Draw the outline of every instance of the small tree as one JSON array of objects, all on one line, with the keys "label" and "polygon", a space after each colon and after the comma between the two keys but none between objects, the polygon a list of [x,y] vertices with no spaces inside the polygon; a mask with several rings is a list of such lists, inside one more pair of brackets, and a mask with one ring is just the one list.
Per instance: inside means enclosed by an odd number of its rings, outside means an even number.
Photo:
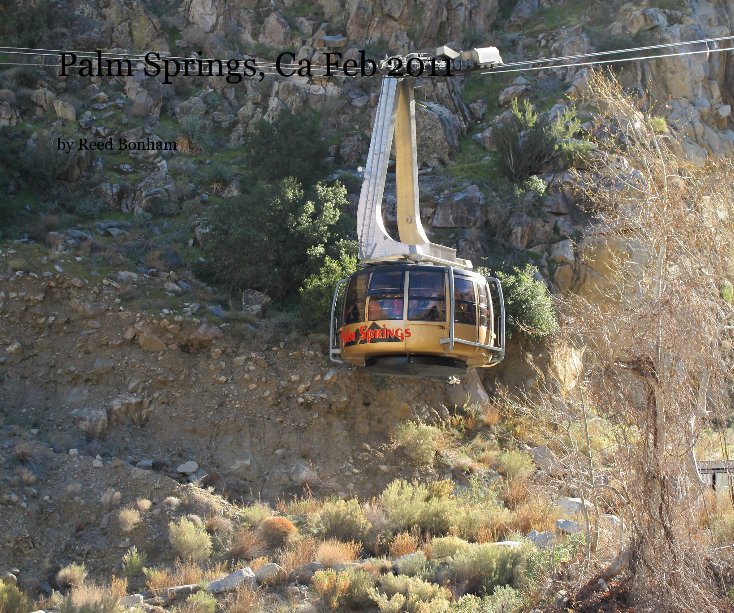
[{"label": "small tree", "polygon": [[320,182],[307,194],[297,179],[289,177],[273,185],[259,183],[252,192],[235,199],[222,200],[214,209],[211,217],[209,238],[205,246],[206,261],[199,270],[214,281],[222,284],[235,293],[247,288],[261,290],[276,299],[295,297],[304,280],[321,266],[333,236],[332,231],[347,203],[345,189],[341,184],[327,185]]}]

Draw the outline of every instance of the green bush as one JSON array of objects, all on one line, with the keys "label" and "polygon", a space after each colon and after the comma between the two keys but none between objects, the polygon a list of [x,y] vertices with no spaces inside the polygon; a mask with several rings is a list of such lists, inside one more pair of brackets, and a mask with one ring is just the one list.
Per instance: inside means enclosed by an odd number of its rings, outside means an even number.
[{"label": "green bush", "polygon": [[500,586],[495,589],[491,596],[480,597],[473,595],[466,595],[462,597],[452,605],[451,610],[454,613],[513,613],[520,610],[524,603],[522,596],[518,591],[511,587],[507,586]]},{"label": "green bush", "polygon": [[471,543],[461,538],[454,536],[446,536],[432,539],[431,544],[431,559],[438,560],[445,558],[452,558],[461,552],[466,550],[472,547]]},{"label": "green bush", "polygon": [[409,531],[416,528],[433,535],[445,535],[452,526],[456,525],[459,515],[457,501],[452,497],[440,497],[432,496],[429,488],[425,485],[418,483],[411,483],[401,480],[395,480],[388,485],[379,498],[386,515],[388,529],[393,534],[405,531]]},{"label": "green bush", "polygon": [[186,600],[186,613],[215,613],[217,606],[217,600],[215,596],[204,591],[200,591],[189,596]]},{"label": "green bush", "polygon": [[335,539],[345,542],[352,541],[363,542],[373,526],[367,519],[361,506],[356,499],[341,500],[336,499],[326,501],[318,512],[315,531],[317,535],[325,539]]},{"label": "green bush", "polygon": [[273,185],[260,182],[251,193],[235,198],[222,200],[215,206],[210,219],[210,231],[204,247],[206,259],[198,268],[199,274],[226,287],[236,294],[247,288],[263,291],[275,299],[281,300],[294,297],[306,279],[318,269],[327,254],[327,246],[332,238],[332,230],[346,205],[346,190],[339,184],[329,186],[319,182],[308,194],[295,178],[287,178]]},{"label": "green bush", "polygon": [[372,597],[378,605],[380,611],[391,611],[400,602],[399,611],[406,611],[410,613],[427,610],[432,611],[447,610],[450,602],[451,594],[448,589],[416,577],[411,577],[389,573],[381,577],[379,588],[372,590]]},{"label": "green bush", "polygon": [[146,562],[147,557],[144,552],[138,552],[137,548],[133,546],[122,556],[122,568],[125,575],[129,577],[138,575],[142,572]]},{"label": "green bush", "polygon": [[528,552],[524,546],[519,548],[500,546],[494,543],[486,543],[476,545],[457,554],[450,566],[452,575],[458,585],[464,586],[464,591],[477,594],[491,594],[496,587],[507,585],[519,585],[523,579]]},{"label": "green bush", "polygon": [[496,140],[499,157],[499,170],[513,182],[518,182],[541,171],[543,166],[549,162],[560,153],[565,152],[573,153],[578,148],[587,149],[591,146],[568,142],[580,130],[580,121],[576,116],[575,108],[569,107],[552,120],[547,115],[539,116],[528,101],[524,99],[521,106],[516,98],[511,104],[511,114],[500,123],[493,132]]},{"label": "green bush", "polygon": [[317,571],[314,575],[312,582],[313,589],[322,598],[329,608],[333,610],[338,608],[349,591],[350,585],[350,579],[349,574],[345,571],[338,572],[331,569]]},{"label": "green bush", "polygon": [[439,446],[439,440],[442,434],[440,430],[434,426],[424,424],[415,422],[406,422],[399,425],[396,430],[394,437],[397,444],[402,447],[410,459],[418,466],[428,466],[433,464],[434,458]]},{"label": "green bush", "polygon": [[33,604],[30,598],[28,597],[14,585],[4,583],[0,581],[0,613],[27,613],[33,609]]},{"label": "green bush", "polygon": [[531,456],[525,453],[518,451],[509,450],[498,455],[498,465],[499,471],[509,479],[525,479],[533,473],[535,469],[535,465]]},{"label": "green bush", "polygon": [[186,560],[190,560],[194,562],[202,561],[208,559],[211,554],[212,548],[211,536],[202,528],[185,518],[181,518],[178,522],[170,522],[168,527],[169,529],[169,542],[177,555]]},{"label": "green bush", "polygon": [[181,134],[186,138],[197,148],[206,152],[211,151],[217,147],[217,139],[211,132],[209,127],[203,115],[195,113],[184,116],[180,123]]},{"label": "green bush", "polygon": [[324,176],[325,168],[324,160],[328,151],[328,145],[324,142],[318,114],[309,111],[297,114],[286,110],[280,113],[271,124],[263,120],[257,123],[253,132],[247,141],[247,165],[257,179],[266,182],[275,182],[287,177],[294,177],[302,184],[308,187]]},{"label": "green bush", "polygon": [[299,291],[301,302],[301,315],[304,321],[309,323],[318,322],[327,323],[329,320],[335,286],[339,280],[352,274],[357,269],[357,259],[356,252],[358,244],[354,241],[341,241],[342,247],[340,257],[336,259],[326,256],[320,269],[305,279]]},{"label": "green bush", "polygon": [[552,334],[558,329],[552,299],[544,284],[532,277],[537,270],[528,264],[524,269],[514,268],[512,272],[506,273],[499,272],[497,275],[502,284],[504,294],[508,333],[520,332],[535,340],[539,340]]}]

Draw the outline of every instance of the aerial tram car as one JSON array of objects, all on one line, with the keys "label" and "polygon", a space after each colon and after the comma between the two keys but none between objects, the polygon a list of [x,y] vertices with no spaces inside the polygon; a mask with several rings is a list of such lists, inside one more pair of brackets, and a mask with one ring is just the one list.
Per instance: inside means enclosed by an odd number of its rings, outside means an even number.
[{"label": "aerial tram car", "polygon": [[[468,260],[457,258],[455,250],[429,241],[422,226],[419,207],[414,86],[414,78],[406,75],[384,76],[358,206],[359,269],[349,277],[338,281],[332,300],[330,331],[330,360],[360,366],[376,374],[424,377],[444,379],[465,373],[468,367],[490,367],[499,363],[505,355],[505,315],[502,288],[498,279],[478,274]],[[459,53],[442,46],[431,59],[414,53],[402,60],[407,67],[414,58],[436,65],[436,58],[450,65],[448,74],[492,67],[502,63],[498,50],[493,47]],[[386,230],[382,216],[382,200],[393,139],[395,147],[398,240],[393,239]]]}]

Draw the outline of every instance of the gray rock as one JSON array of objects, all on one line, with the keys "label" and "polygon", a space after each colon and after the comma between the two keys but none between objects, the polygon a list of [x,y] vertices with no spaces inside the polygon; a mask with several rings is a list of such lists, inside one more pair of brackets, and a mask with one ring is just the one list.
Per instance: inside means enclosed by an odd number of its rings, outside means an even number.
[{"label": "gray rock", "polygon": [[536,547],[540,549],[544,549],[552,545],[554,538],[553,534],[547,531],[539,532],[535,530],[531,530],[527,535],[528,540],[530,540]]},{"label": "gray rock", "polygon": [[177,467],[177,472],[187,475],[195,473],[199,468],[198,462],[190,460],[182,464]]},{"label": "gray rock", "polygon": [[120,423],[139,425],[144,425],[147,421],[151,412],[149,400],[135,394],[124,393],[113,399],[110,411],[110,420]]},{"label": "gray rock", "polygon": [[256,582],[255,574],[249,567],[245,567],[235,571],[220,579],[209,582],[205,588],[206,592],[217,594],[233,591],[241,586],[245,585],[250,588],[256,588]]},{"label": "gray rock", "polygon": [[11,585],[16,585],[18,581],[16,575],[11,572],[4,572],[0,577],[0,582]]},{"label": "gray rock", "polygon": [[497,546],[509,549],[518,549],[523,547],[523,543],[519,541],[500,541],[493,544]]},{"label": "gray rock", "polygon": [[36,104],[45,110],[50,109],[53,105],[56,98],[55,94],[51,91],[45,88],[41,88],[34,91],[31,95],[31,100]]},{"label": "gray rock", "polygon": [[502,91],[499,96],[499,103],[503,106],[510,104],[514,100],[518,98],[523,97],[529,93],[530,89],[527,85],[511,85]]},{"label": "gray rock", "polygon": [[54,109],[56,114],[60,119],[68,121],[76,121],[76,111],[75,107],[71,104],[62,100],[56,99],[53,103]]},{"label": "gray rock", "polygon": [[252,289],[248,289],[242,292],[242,311],[254,316],[260,317],[266,313],[271,303],[271,298],[264,293]]},{"label": "gray rock", "polygon": [[275,563],[268,563],[258,569],[255,574],[255,578],[258,584],[263,585],[270,585],[283,582],[287,579],[287,574],[282,567]]},{"label": "gray rock", "polygon": [[118,281],[123,282],[134,282],[138,280],[138,274],[134,272],[128,271],[118,271],[116,276]]},{"label": "gray rock", "polygon": [[200,591],[203,588],[197,584],[189,584],[187,585],[183,585],[171,587],[166,590],[166,597],[168,601],[178,600],[186,598],[191,595]]},{"label": "gray rock", "polygon": [[119,604],[124,607],[135,607],[143,604],[144,600],[142,595],[137,593],[124,596],[120,601]]},{"label": "gray rock", "polygon": [[311,468],[302,462],[297,462],[291,469],[289,474],[292,481],[298,485],[303,486],[309,484],[315,484],[318,480],[318,474]]},{"label": "gray rock", "polygon": [[557,519],[556,522],[556,529],[563,533],[570,534],[574,534],[580,532],[580,528],[578,523],[574,521],[565,519]]},{"label": "gray rock", "polygon": [[565,473],[563,465],[558,460],[551,450],[546,445],[533,448],[530,452],[536,465],[547,474],[554,477],[560,477]]},{"label": "gray rock", "polygon": [[562,497],[555,501],[555,503],[565,515],[574,515],[581,512],[585,505],[588,509],[593,506],[591,502],[580,499],[582,498]]},{"label": "gray rock", "polygon": [[74,425],[82,431],[89,438],[101,438],[106,432],[108,425],[108,418],[106,410],[91,408],[82,408],[72,411],[71,415]]}]

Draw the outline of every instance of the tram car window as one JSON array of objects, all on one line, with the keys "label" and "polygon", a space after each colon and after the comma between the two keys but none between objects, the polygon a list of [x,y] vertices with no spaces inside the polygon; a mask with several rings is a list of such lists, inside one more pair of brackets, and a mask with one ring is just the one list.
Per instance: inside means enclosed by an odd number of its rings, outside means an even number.
[{"label": "tram car window", "polygon": [[473,282],[469,279],[456,275],[454,284],[455,288],[455,322],[465,324],[476,325],[477,320],[475,290]]},{"label": "tram car window", "polygon": [[373,273],[370,281],[368,293],[369,297],[368,319],[372,321],[381,320],[398,320],[403,319],[403,271],[378,271]]},{"label": "tram car window", "polygon": [[409,277],[408,306],[408,319],[414,321],[446,321],[446,309],[444,269],[433,271],[411,271]]},{"label": "tram car window", "polygon": [[348,287],[345,300],[344,323],[349,324],[357,323],[365,320],[364,312],[369,274],[365,273],[354,276],[351,280]]}]

